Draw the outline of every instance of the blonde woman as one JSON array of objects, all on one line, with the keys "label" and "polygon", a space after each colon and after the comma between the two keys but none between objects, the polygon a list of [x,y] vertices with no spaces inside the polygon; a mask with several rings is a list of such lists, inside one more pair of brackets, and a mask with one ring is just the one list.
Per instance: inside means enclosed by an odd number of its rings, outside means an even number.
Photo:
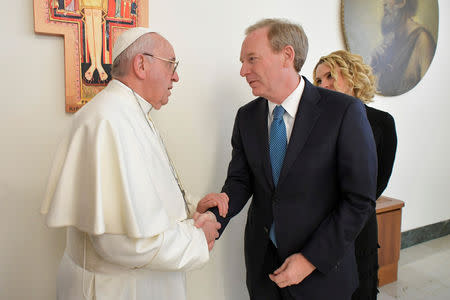
[{"label": "blonde woman", "polygon": [[[375,92],[375,78],[372,73],[371,67],[364,63],[362,57],[344,50],[339,50],[322,57],[314,68],[313,75],[315,85],[321,87],[350,95],[360,99],[365,105],[368,119],[372,129],[376,144],[378,160],[378,172],[376,198],[380,196],[386,187],[391,174],[396,152],[397,140],[394,119],[389,113],[367,106],[373,99]],[[355,242],[355,252],[358,268],[360,285],[353,295],[351,299],[377,299],[377,286],[378,280],[377,275],[378,265],[377,222],[375,212],[362,230]]]}]

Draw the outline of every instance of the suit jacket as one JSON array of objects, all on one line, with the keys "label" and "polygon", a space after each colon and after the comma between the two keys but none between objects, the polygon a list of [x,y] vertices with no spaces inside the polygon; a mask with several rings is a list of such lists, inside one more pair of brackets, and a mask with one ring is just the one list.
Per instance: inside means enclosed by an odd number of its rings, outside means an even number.
[{"label": "suit jacket", "polygon": [[349,299],[358,283],[354,252],[354,241],[369,215],[374,212],[375,200],[377,161],[374,140],[363,104],[357,99],[343,94],[315,87],[305,79],[305,84],[277,187],[273,185],[268,140],[268,101],[260,97],[240,108],[236,117],[232,137],[232,158],[229,165],[227,177],[222,190],[230,197],[228,217],[222,219],[214,209],[223,230],[230,219],[242,209],[252,195],[245,232],[245,256],[247,271],[247,285],[250,293],[260,288],[256,283],[256,277],[260,274],[266,249],[269,242],[269,231],[271,224],[275,223],[278,253],[282,260],[295,253],[301,252],[317,269],[298,285],[287,287],[294,299]]},{"label": "suit jacket", "polygon": [[[370,217],[355,241],[355,252],[360,284],[352,299],[372,299],[376,297],[377,292],[378,274],[378,230],[376,214],[375,211]],[[380,197],[387,185],[390,178],[395,157],[397,142],[394,118],[388,113],[365,105],[367,116],[373,132],[376,146],[378,162],[378,172],[377,179],[376,200]]]},{"label": "suit jacket", "polygon": [[397,143],[397,138],[395,124],[393,117],[389,113],[370,107],[366,105],[367,116],[374,135],[377,153],[378,163],[377,188],[376,195],[376,199],[378,199],[386,188],[391,175],[396,153]]}]

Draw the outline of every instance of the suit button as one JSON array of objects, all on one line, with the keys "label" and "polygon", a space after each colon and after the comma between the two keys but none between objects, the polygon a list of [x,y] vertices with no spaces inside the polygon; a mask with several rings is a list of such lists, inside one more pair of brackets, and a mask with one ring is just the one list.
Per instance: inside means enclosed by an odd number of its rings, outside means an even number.
[{"label": "suit button", "polygon": [[268,227],[266,226],[264,226],[264,230],[266,233],[266,235],[269,231]]}]

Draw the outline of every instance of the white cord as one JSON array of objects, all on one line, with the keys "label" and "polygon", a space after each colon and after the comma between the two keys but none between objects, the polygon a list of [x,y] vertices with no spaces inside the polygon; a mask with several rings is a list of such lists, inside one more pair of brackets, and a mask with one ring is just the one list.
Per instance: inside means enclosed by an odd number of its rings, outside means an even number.
[{"label": "white cord", "polygon": [[188,203],[187,195],[177,171],[171,159],[163,140],[156,127],[149,115],[145,113],[141,105],[135,92],[131,89],[135,98],[136,102],[140,109],[143,115],[143,116],[151,130],[155,133],[159,140],[168,160],[170,168],[179,188],[183,198],[184,199],[185,209],[188,216],[191,215],[191,214]]},{"label": "white cord", "polygon": [[87,299],[89,298],[86,296],[85,287],[85,278],[86,254],[86,239],[87,233],[84,233],[84,241],[83,258],[83,264],[82,281],[82,286],[84,299],[88,300]]}]

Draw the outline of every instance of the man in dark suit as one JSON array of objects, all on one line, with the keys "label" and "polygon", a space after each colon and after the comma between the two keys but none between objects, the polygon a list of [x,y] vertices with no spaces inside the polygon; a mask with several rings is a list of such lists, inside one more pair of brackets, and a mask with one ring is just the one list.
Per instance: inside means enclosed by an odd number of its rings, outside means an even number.
[{"label": "man in dark suit", "polygon": [[[300,26],[283,20],[265,19],[248,28],[241,50],[241,76],[245,77],[257,98],[239,109],[235,121],[232,138],[232,158],[229,166],[227,178],[222,190],[229,198],[228,215],[224,218],[219,215],[217,208],[211,209],[224,229],[231,218],[241,210],[252,195],[245,232],[245,257],[247,272],[247,286],[251,299],[349,299],[358,284],[354,252],[354,241],[375,206],[377,162],[374,140],[364,107],[359,100],[343,94],[315,87],[299,74],[306,57],[308,46],[307,37]],[[209,201],[215,197],[210,195]]]}]

